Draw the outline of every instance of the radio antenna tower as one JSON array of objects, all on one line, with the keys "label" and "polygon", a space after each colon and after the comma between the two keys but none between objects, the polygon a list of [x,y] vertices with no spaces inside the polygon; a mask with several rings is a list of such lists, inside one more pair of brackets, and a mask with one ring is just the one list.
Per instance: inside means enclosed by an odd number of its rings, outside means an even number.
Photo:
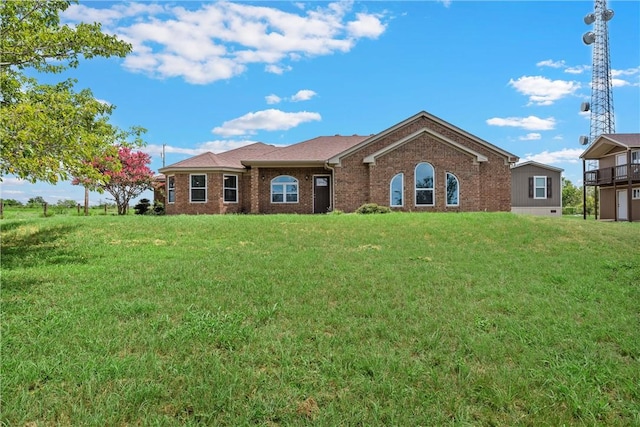
[{"label": "radio antenna tower", "polygon": [[[588,14],[583,18],[586,25],[594,25],[593,30],[585,33],[582,38],[583,42],[587,45],[593,45],[592,60],[591,103],[582,103],[581,108],[583,112],[590,111],[590,132],[589,137],[581,136],[580,141],[582,145],[590,145],[602,134],[615,133],[615,124],[612,91],[611,63],[609,50],[608,23],[614,16],[613,10],[607,9],[606,0],[594,0],[594,12]],[[589,170],[596,169],[598,165],[598,161],[591,161]]]}]

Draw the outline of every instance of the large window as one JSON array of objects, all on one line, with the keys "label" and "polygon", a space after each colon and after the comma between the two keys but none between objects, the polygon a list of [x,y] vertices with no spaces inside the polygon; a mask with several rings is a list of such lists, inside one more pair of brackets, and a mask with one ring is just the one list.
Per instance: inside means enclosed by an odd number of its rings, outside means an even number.
[{"label": "large window", "polygon": [[434,195],[434,169],[432,165],[428,163],[419,163],[415,169],[415,204],[419,206],[421,205],[432,206],[435,204]]},{"label": "large window", "polygon": [[233,203],[238,203],[238,180],[236,175],[224,175],[223,180],[223,186],[224,202]]},{"label": "large window", "polygon": [[547,199],[547,176],[534,176],[534,199]]},{"label": "large window", "polygon": [[456,176],[452,174],[447,172],[446,175],[446,198],[447,196],[446,205],[449,206],[459,206],[459,182]]},{"label": "large window", "polygon": [[190,202],[194,202],[198,203],[207,201],[206,195],[207,191],[206,182],[206,175],[199,175],[192,174],[190,177]]},{"label": "large window", "polygon": [[404,173],[397,173],[392,179],[390,183],[390,206],[395,207],[399,207],[403,206]]},{"label": "large window", "polygon": [[298,180],[290,176],[283,175],[275,178],[271,181],[271,203],[298,203]]},{"label": "large window", "polygon": [[640,164],[640,150],[635,150],[631,152],[631,163],[634,164]]},{"label": "large window", "polygon": [[175,201],[175,176],[168,176],[167,179],[167,199],[168,203],[174,203]]}]

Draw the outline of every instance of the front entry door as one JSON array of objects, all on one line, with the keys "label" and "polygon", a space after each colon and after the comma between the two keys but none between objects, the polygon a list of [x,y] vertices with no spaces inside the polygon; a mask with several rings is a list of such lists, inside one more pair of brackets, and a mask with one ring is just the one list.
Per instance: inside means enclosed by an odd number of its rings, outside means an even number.
[{"label": "front entry door", "polygon": [[617,219],[625,221],[629,219],[628,218],[627,190],[617,190]]},{"label": "front entry door", "polygon": [[314,213],[327,213],[331,207],[330,198],[330,175],[323,175],[321,176],[314,176],[313,180],[314,184],[314,189],[313,187],[314,195]]}]

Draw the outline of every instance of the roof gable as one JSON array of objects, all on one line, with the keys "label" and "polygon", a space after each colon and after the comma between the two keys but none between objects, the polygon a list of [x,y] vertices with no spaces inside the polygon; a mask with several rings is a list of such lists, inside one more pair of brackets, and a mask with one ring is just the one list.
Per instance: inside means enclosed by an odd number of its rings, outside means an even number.
[{"label": "roof gable", "polygon": [[364,158],[363,163],[375,163],[376,158],[384,155],[396,149],[413,140],[423,134],[429,134],[461,151],[475,158],[475,162],[484,162],[489,161],[487,157],[475,151],[432,130],[425,127],[399,140]]},{"label": "roof gable", "polygon": [[565,170],[564,169],[551,166],[537,162],[533,161],[526,161],[526,162],[516,164],[516,165],[512,166],[512,169],[515,169],[526,166],[532,166],[556,172],[562,172]]},{"label": "roof gable", "polygon": [[[329,159],[329,164],[339,164],[343,158],[379,140],[412,122],[421,118],[425,118],[434,122],[468,138],[496,153],[506,158],[508,162],[515,162],[518,158],[517,156],[504,150],[465,131],[425,111],[422,111],[387,129],[364,140],[359,144],[348,149],[343,152],[336,155]],[[440,137],[446,138],[441,135]]]},{"label": "roof gable", "polygon": [[625,134],[601,134],[580,156],[581,159],[598,159],[605,156],[618,148],[618,151],[636,148],[640,148],[640,133],[629,133]]}]

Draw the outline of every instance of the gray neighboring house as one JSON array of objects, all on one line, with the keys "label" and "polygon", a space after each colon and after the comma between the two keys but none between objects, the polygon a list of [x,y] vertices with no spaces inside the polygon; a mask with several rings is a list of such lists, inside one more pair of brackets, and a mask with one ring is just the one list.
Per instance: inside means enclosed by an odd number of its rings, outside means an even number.
[{"label": "gray neighboring house", "polygon": [[562,175],[563,169],[554,167],[532,161],[528,161],[523,163],[517,164],[511,168],[511,212],[519,214],[527,214],[549,216],[562,216]]}]

